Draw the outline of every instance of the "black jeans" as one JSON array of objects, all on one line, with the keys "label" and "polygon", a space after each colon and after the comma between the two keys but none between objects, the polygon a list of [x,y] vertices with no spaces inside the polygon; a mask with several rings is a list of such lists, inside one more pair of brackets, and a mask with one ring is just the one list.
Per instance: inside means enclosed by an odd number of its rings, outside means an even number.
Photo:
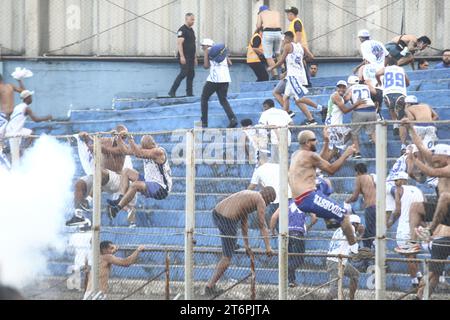
[{"label": "black jeans", "polygon": [[[300,267],[304,262],[304,256],[289,256],[288,261],[288,283],[295,283],[296,279],[296,269]],[[288,249],[288,253],[305,253],[305,243],[303,239],[289,238]],[[289,232],[289,235],[293,237],[304,237],[303,233],[297,232]]]},{"label": "black jeans", "polygon": [[171,94],[175,94],[182,81],[186,78],[186,95],[191,96],[189,95],[193,95],[193,80],[195,76],[195,60],[187,59],[186,60],[186,64],[184,65],[183,66],[180,62],[180,72],[176,79],[175,80],[169,92]]},{"label": "black jeans", "polygon": [[201,98],[201,112],[202,114],[201,119],[203,127],[208,127],[208,102],[210,97],[216,92],[219,100],[219,101],[227,115],[228,119],[231,121],[237,119],[227,99],[227,95],[229,86],[229,83],[215,83],[207,81],[204,86]]},{"label": "black jeans", "polygon": [[[365,209],[365,231],[363,237],[364,238],[372,238],[376,236],[376,208],[377,207],[373,206]],[[368,248],[370,249],[373,245],[374,239],[369,239],[367,240],[363,240],[363,247]]]},{"label": "black jeans", "polygon": [[248,64],[255,74],[257,78],[257,82],[268,81],[269,81],[269,75],[266,69],[266,67],[264,63],[260,62],[256,63],[250,63]]}]

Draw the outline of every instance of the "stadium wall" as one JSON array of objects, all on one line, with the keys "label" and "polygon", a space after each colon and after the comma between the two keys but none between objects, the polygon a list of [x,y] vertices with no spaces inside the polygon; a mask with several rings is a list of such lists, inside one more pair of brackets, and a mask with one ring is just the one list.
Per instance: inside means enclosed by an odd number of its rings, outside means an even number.
[{"label": "stadium wall", "polygon": [[[176,49],[175,32],[183,22],[184,14],[190,11],[197,15],[195,30],[199,39],[206,37],[212,38],[218,42],[226,42],[234,56],[243,56],[249,39],[254,28],[256,12],[259,5],[266,3],[279,10],[292,5],[298,7],[311,41],[310,45],[317,56],[341,56],[350,57],[358,55],[357,31],[362,28],[369,29],[375,38],[386,42],[399,33],[426,34],[433,40],[433,46],[439,49],[450,47],[450,39],[444,30],[450,30],[450,6],[448,1],[390,0],[367,1],[345,0],[334,1],[316,0],[272,0],[268,1],[238,0],[52,0],[2,0],[2,7],[0,11],[0,43],[3,55],[22,55],[33,57],[42,55],[125,56],[174,56]],[[427,50],[427,55],[438,55],[437,51]],[[142,18],[135,17],[150,12]]]}]

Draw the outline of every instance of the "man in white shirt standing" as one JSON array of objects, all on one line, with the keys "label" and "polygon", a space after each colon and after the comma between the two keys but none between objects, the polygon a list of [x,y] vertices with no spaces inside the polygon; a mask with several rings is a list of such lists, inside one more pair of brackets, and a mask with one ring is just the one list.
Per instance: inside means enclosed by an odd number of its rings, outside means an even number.
[{"label": "man in white shirt standing", "polygon": [[[279,109],[275,108],[274,102],[271,98],[263,102],[263,112],[259,120],[259,124],[263,126],[271,126],[284,127],[293,124],[293,120],[286,111]],[[279,129],[272,129],[270,132],[271,156],[271,160],[274,164],[279,162],[279,151],[278,147],[279,143]],[[291,143],[291,133],[288,129],[288,148]]]},{"label": "man in white shirt standing", "polygon": [[[360,49],[362,55],[364,60],[366,60],[369,64],[373,64],[377,67],[377,71],[385,66],[385,59],[389,54],[383,43],[372,39],[369,30],[359,30],[358,37],[361,42]],[[362,63],[365,64],[365,62]]]},{"label": "man in white shirt standing", "polygon": [[219,100],[219,101],[227,115],[229,122],[228,128],[235,128],[238,124],[236,117],[227,99],[228,90],[231,79],[229,71],[229,67],[232,63],[228,56],[228,51],[224,44],[218,44],[210,47],[208,46],[203,46],[204,54],[204,68],[211,70],[203,90],[201,98],[201,110],[202,114],[201,119],[203,128],[208,128],[208,102],[211,96],[216,92]]},{"label": "man in white shirt standing", "polygon": [[[334,233],[330,242],[328,254],[331,255],[343,255],[348,256],[350,253],[350,246],[341,228],[338,228]],[[342,262],[344,269],[344,276],[351,278],[350,279],[349,292],[350,300],[354,300],[356,291],[358,287],[359,278],[360,274],[358,270],[347,261],[349,260],[343,257]],[[327,257],[327,272],[331,280],[338,278],[339,274],[339,259],[336,257]],[[364,233],[364,228],[361,224],[361,220],[359,216],[353,214],[349,216],[356,238],[356,233],[360,234]],[[327,295],[327,300],[337,299],[338,295],[338,284],[336,280],[330,284],[329,291]]]}]

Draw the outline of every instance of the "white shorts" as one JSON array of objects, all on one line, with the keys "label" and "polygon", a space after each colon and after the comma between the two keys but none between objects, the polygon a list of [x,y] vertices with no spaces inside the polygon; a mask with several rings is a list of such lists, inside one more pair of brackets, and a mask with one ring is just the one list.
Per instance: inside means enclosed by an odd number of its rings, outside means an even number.
[{"label": "white shorts", "polygon": [[411,238],[410,230],[410,226],[408,225],[400,225],[399,223],[397,230],[396,237],[397,241],[396,241],[398,246],[403,246],[407,244]]},{"label": "white shorts", "polygon": [[436,134],[436,127],[432,126],[421,126],[415,125],[414,128],[418,136],[422,139],[424,146],[430,149],[433,147],[438,138]]},{"label": "white shorts", "polygon": [[284,95],[290,98],[292,97],[296,100],[300,100],[303,97],[309,92],[307,88],[302,85],[302,81],[300,77],[289,76],[285,78],[287,79],[287,81],[285,90]]},{"label": "white shorts", "polygon": [[[111,171],[112,170],[107,170],[109,175],[109,180],[107,184],[103,186],[102,187],[102,191],[105,192],[112,194],[118,193],[120,189],[120,184],[121,176],[115,172]],[[87,187],[87,194],[90,195],[92,191],[93,183],[93,175],[88,175],[80,178],[80,180],[82,180],[86,183]]]},{"label": "white shorts", "polygon": [[107,300],[107,296],[101,291],[100,291],[95,294],[94,293],[93,291],[86,291],[83,297],[83,300]]},{"label": "white shorts", "polygon": [[390,182],[386,182],[386,199],[385,203],[386,207],[385,210],[388,212],[393,212],[395,209],[395,199],[393,195],[392,197],[391,191],[392,187],[395,187],[395,184],[396,183],[388,181]]}]

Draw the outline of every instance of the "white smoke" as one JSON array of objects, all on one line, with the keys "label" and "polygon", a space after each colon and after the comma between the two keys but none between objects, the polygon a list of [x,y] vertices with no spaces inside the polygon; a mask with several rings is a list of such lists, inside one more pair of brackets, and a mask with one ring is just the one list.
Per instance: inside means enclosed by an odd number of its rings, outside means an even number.
[{"label": "white smoke", "polygon": [[61,250],[64,243],[61,233],[64,226],[65,213],[71,205],[72,198],[71,189],[72,179],[75,172],[75,164],[72,157],[72,151],[70,147],[59,142],[54,138],[47,136],[42,136],[32,147],[26,151],[19,166],[15,167],[9,172],[0,168],[0,283],[14,286],[20,288],[30,283],[47,270],[45,251],[49,248],[55,248]]}]

